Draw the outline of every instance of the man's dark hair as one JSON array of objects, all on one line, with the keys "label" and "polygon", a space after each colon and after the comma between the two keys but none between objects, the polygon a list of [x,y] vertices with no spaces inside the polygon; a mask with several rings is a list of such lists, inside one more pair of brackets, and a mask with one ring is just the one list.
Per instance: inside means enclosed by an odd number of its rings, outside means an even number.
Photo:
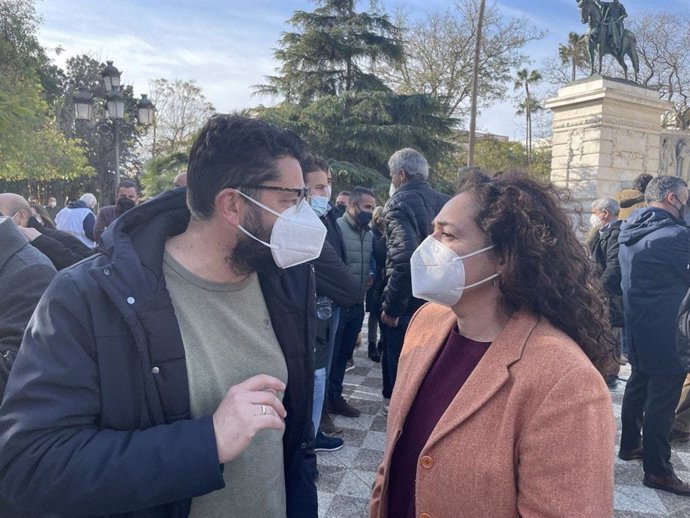
[{"label": "man's dark hair", "polygon": [[305,176],[309,173],[320,171],[328,172],[329,167],[326,161],[322,158],[316,155],[308,154],[304,159],[300,161],[300,165],[302,169],[303,176]]},{"label": "man's dark hair", "polygon": [[116,192],[120,190],[122,188],[133,188],[135,189],[137,193],[139,193],[139,189],[137,184],[134,181],[126,179],[120,182],[117,188]]},{"label": "man's dark hair", "polygon": [[644,194],[648,184],[653,178],[652,174],[642,173],[636,177],[634,181],[633,188],[639,191]]},{"label": "man's dark hair", "polygon": [[[220,190],[229,187],[238,187],[242,185],[259,185],[278,178],[279,174],[276,165],[277,160],[284,157],[293,157],[299,161],[305,159],[306,147],[303,141],[291,131],[280,128],[262,120],[237,115],[219,114],[211,117],[203,127],[192,147],[187,172],[187,189],[188,203],[194,216],[203,219],[209,219],[213,213],[215,197]],[[250,189],[245,189],[246,193],[250,195]]]},{"label": "man's dark hair", "polygon": [[687,187],[687,183],[682,178],[674,176],[657,176],[650,181],[645,190],[645,203],[658,202],[662,202],[671,191],[678,196],[682,188],[683,187]]},{"label": "man's dark hair", "polygon": [[349,195],[350,199],[349,198],[350,203],[358,203],[364,195],[368,195],[375,198],[374,192],[370,189],[359,186],[354,187]]},{"label": "man's dark hair", "polygon": [[346,190],[345,190],[338,193],[337,196],[345,195],[346,196],[351,196],[351,192]]}]

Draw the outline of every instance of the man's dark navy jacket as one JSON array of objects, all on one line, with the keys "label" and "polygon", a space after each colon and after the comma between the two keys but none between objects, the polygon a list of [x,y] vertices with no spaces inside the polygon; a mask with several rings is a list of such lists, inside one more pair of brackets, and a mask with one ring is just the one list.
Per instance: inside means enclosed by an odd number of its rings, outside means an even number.
[{"label": "man's dark navy jacket", "polygon": [[685,373],[676,350],[676,320],[681,303],[690,286],[690,231],[668,211],[655,207],[647,207],[637,211],[621,225],[619,259],[621,268],[624,316],[624,331],[627,335],[630,362],[634,370],[650,375],[672,375]]},{"label": "man's dark navy jacket", "polygon": [[[15,362],[0,413],[0,493],[12,504],[23,510],[61,516],[113,515],[140,518],[187,517],[193,497],[223,488],[222,468],[218,463],[212,416],[191,419],[185,354],[177,321],[161,268],[166,239],[185,230],[189,217],[182,188],[164,194],[126,213],[104,234],[101,253],[59,273],[40,302]],[[313,382],[312,351],[315,319],[313,270],[309,265],[260,274],[260,284],[289,371],[284,400],[287,416],[283,441],[288,518],[317,517],[317,499],[313,475],[314,457],[309,448]]]}]

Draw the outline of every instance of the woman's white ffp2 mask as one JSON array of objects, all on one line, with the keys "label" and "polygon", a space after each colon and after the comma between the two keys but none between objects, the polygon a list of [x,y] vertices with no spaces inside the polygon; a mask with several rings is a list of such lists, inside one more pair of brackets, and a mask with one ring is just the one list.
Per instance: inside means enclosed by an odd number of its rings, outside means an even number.
[{"label": "woman's white ffp2 mask", "polygon": [[415,297],[447,306],[454,306],[460,299],[464,290],[484,283],[497,277],[498,273],[493,274],[487,278],[467,286],[465,284],[465,270],[463,259],[485,252],[495,247],[495,244],[463,256],[459,256],[451,249],[430,235],[420,245],[410,258],[412,292]]}]

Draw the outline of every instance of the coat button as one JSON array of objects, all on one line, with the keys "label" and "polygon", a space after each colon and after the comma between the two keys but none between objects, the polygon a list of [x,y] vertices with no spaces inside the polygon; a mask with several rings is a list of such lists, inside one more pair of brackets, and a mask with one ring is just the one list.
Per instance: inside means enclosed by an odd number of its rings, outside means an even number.
[{"label": "coat button", "polygon": [[104,269],[103,273],[105,274],[103,275],[110,276],[111,274],[111,270],[107,268],[105,269]]},{"label": "coat button", "polygon": [[419,518],[431,518],[431,515],[427,513],[424,512],[419,515]]},{"label": "coat button", "polygon": [[301,442],[301,449],[305,449],[307,447],[307,443],[303,442],[302,444]]},{"label": "coat button", "polygon": [[160,370],[159,367],[156,366],[151,369],[152,374],[159,374]]},{"label": "coat button", "polygon": [[428,469],[432,468],[434,461],[432,457],[428,456],[424,456],[420,459],[420,463],[423,468]]},{"label": "coat button", "polygon": [[130,296],[126,299],[127,303],[131,305],[135,303],[135,298]]}]

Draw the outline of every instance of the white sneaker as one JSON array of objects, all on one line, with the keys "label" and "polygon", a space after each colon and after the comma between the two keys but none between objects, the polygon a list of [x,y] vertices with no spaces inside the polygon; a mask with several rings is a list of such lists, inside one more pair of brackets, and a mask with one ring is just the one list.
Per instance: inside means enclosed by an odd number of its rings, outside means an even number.
[{"label": "white sneaker", "polygon": [[386,416],[388,415],[389,407],[390,403],[390,399],[386,398],[384,398],[384,402],[382,412],[383,415]]}]

